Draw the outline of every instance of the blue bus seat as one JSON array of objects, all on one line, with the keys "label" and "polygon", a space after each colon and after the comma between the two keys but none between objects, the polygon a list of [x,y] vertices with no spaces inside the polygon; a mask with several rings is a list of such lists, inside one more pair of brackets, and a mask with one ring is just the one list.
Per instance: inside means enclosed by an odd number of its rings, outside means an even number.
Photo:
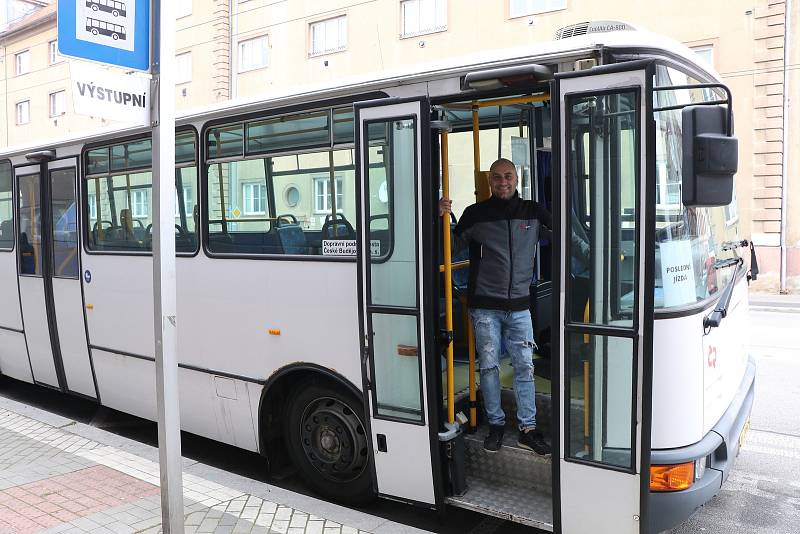
[{"label": "blue bus seat", "polygon": [[296,224],[285,224],[277,226],[276,231],[279,243],[284,254],[308,254],[308,247],[305,235],[301,227]]}]

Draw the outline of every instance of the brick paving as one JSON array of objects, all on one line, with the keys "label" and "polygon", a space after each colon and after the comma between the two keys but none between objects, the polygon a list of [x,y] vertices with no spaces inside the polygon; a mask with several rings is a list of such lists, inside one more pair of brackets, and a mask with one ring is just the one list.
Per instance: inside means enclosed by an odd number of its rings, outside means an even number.
[{"label": "brick paving", "polygon": [[0,491],[0,531],[7,531],[25,534],[36,532],[84,517],[124,503],[138,500],[143,497],[160,494],[158,487],[104,466],[99,465],[48,478]]},{"label": "brick paving", "polygon": [[[156,449],[0,397],[0,534],[66,533],[121,534],[143,533],[156,534],[161,532],[161,513],[159,469]],[[187,534],[203,533],[232,534],[378,534],[424,532],[419,530],[260,483],[185,459],[183,476],[185,528]]]}]

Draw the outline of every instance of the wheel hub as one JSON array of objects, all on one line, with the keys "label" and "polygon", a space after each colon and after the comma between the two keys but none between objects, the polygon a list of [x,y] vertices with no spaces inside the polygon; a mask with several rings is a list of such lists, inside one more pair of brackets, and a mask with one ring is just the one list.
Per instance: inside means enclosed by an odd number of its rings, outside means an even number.
[{"label": "wheel hub", "polygon": [[303,450],[308,460],[325,478],[338,482],[346,482],[357,478],[363,471],[367,464],[367,443],[364,427],[359,418],[349,407],[337,398],[321,398],[311,402],[306,406],[301,423],[301,441]]}]

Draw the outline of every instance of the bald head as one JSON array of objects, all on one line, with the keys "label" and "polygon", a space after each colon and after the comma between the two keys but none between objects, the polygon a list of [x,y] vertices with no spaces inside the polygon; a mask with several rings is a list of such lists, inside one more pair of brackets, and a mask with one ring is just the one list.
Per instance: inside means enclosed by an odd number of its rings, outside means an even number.
[{"label": "bald head", "polygon": [[505,158],[500,158],[493,163],[490,167],[489,176],[489,184],[492,195],[500,199],[505,200],[511,199],[516,191],[518,182],[518,178],[515,165],[509,160]]}]

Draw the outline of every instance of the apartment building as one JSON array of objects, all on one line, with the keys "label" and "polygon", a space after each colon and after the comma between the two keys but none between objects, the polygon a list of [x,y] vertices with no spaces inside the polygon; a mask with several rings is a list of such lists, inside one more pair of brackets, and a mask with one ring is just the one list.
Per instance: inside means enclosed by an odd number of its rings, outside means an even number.
[{"label": "apartment building", "polygon": [[[176,0],[177,46],[175,61],[177,107],[184,110],[224,101],[286,92],[298,87],[325,83],[496,48],[513,47],[551,40],[558,28],[585,20],[620,20],[673,37],[691,48],[714,67],[733,91],[736,128],[741,153],[737,184],[741,236],[751,237],[758,247],[762,275],[755,287],[773,291],[781,287],[781,268],[786,270],[785,287],[800,292],[800,158],[789,149],[800,145],[800,114],[795,103],[800,89],[800,45],[785,47],[788,23],[793,44],[797,42],[799,3],[774,0],[708,0],[699,8],[696,2],[545,0]],[[42,7],[0,33],[2,52],[5,130],[0,133],[0,146],[23,144],[42,137],[60,137],[104,125],[104,120],[72,114],[68,64],[53,50],[56,34],[55,6]]]},{"label": "apartment building", "polygon": [[50,0],[4,0],[2,5],[0,5],[0,32],[4,31],[12,24],[20,20],[34,11],[48,5]]}]

